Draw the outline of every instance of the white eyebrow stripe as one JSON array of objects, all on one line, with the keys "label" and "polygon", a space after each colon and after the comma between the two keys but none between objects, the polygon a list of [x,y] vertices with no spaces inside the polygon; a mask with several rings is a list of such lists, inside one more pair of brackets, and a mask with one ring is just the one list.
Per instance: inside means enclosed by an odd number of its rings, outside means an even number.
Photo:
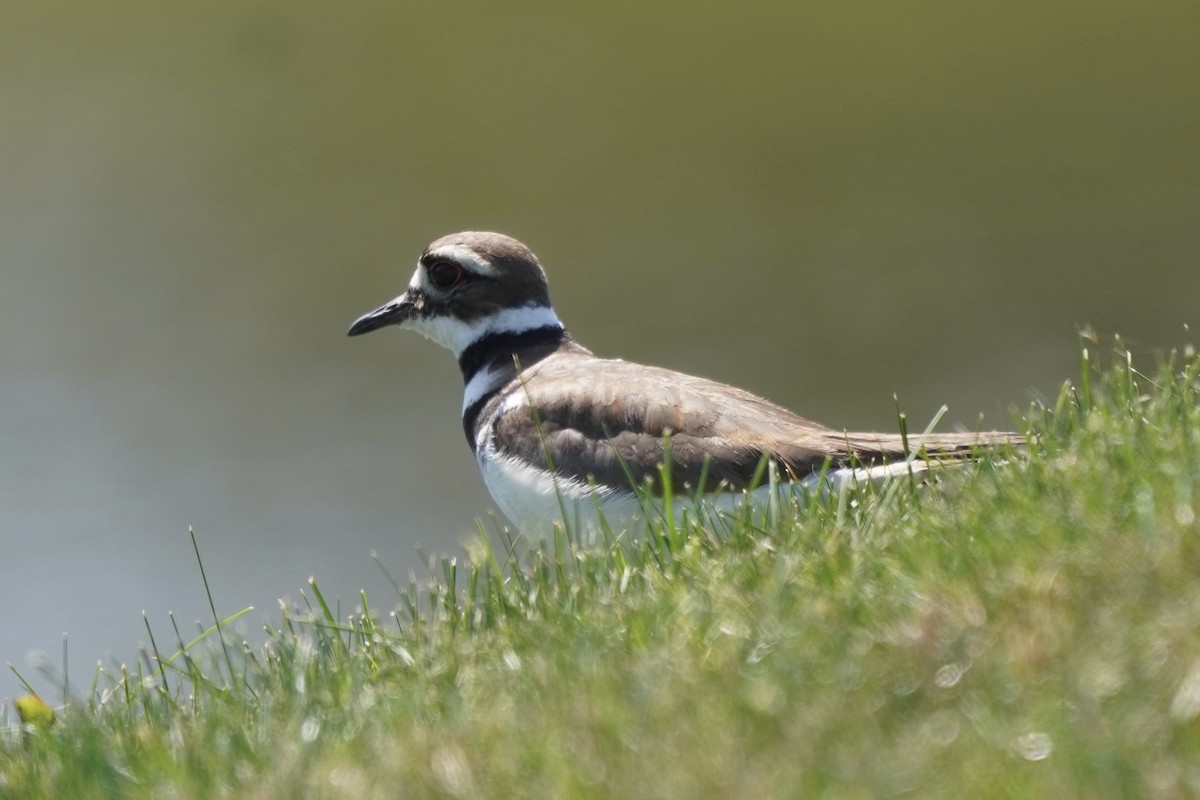
[{"label": "white eyebrow stripe", "polygon": [[[475,274],[489,276],[494,275],[495,271],[490,262],[482,258],[472,249],[463,245],[449,244],[434,249],[425,254],[424,260],[441,259],[449,260],[462,265],[465,269]],[[431,290],[424,267],[419,261],[408,285],[410,289],[417,289],[427,292]]]},{"label": "white eyebrow stripe", "polygon": [[428,252],[426,259],[446,259],[460,264],[466,269],[478,275],[491,275],[495,272],[491,263],[479,255],[476,251],[469,247],[457,244],[448,244],[439,247]]}]

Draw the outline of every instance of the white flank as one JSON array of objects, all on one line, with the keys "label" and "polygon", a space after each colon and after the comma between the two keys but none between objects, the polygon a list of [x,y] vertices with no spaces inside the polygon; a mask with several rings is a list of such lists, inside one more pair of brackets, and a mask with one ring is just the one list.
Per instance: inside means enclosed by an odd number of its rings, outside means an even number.
[{"label": "white flank", "polygon": [[[838,488],[844,483],[863,483],[871,481],[879,482],[890,478],[922,473],[930,468],[929,462],[917,459],[909,461],[900,461],[869,467],[832,469],[827,476],[830,483],[834,488]],[[810,482],[816,481],[812,478]]]},{"label": "white flank", "polygon": [[601,512],[612,531],[619,533],[638,520],[639,503],[634,493],[609,487],[591,486],[578,481],[555,476],[546,470],[514,458],[500,456],[488,438],[482,436],[483,446],[477,452],[478,465],[487,488],[499,508],[518,530],[527,535],[548,534],[555,523],[566,521],[567,527],[585,540],[595,540],[601,528],[599,521]]},{"label": "white flank", "polygon": [[[547,470],[498,453],[486,425],[476,437],[477,462],[487,488],[499,508],[518,530],[529,536],[548,535],[556,524],[564,524],[583,543],[599,541],[605,529],[616,535],[645,531],[647,513],[654,521],[664,519],[667,511],[660,502],[641,500],[628,488],[585,484],[580,481],[555,476]],[[673,502],[671,512],[677,523],[687,519],[718,525],[741,512],[748,506],[773,518],[805,492],[840,492],[866,482],[880,482],[926,471],[931,466],[922,461],[895,463],[867,468],[830,470],[822,484],[818,475],[796,483],[778,482],[750,491],[712,493],[699,498],[682,496]]]}]

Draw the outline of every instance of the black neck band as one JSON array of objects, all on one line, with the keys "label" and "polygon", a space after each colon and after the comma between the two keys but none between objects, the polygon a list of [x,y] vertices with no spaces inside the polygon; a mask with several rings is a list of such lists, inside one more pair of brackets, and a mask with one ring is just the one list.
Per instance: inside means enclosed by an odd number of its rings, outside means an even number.
[{"label": "black neck band", "polygon": [[489,334],[470,345],[463,351],[458,360],[465,382],[469,382],[478,370],[493,362],[498,358],[508,355],[517,354],[523,350],[540,346],[554,345],[566,339],[568,335],[562,327],[550,325],[515,333],[507,332]]}]

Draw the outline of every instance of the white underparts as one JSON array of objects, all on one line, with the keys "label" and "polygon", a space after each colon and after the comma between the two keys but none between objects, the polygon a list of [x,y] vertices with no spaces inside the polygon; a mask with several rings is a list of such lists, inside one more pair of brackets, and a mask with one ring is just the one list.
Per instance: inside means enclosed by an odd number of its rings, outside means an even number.
[{"label": "white underparts", "polygon": [[[615,535],[644,530],[647,518],[653,522],[666,517],[666,509],[661,501],[640,497],[629,488],[592,484],[555,475],[540,467],[498,452],[487,425],[480,428],[476,438],[476,458],[485,483],[498,507],[517,529],[529,536],[548,535],[556,524],[563,524],[581,542],[595,542],[601,539],[605,531]],[[676,498],[669,509],[677,522],[689,518],[703,522],[716,521],[747,508],[768,511],[773,516],[801,493],[822,492],[840,492],[865,483],[877,483],[926,471],[931,465],[915,460],[871,467],[837,469],[794,483],[773,481],[755,490],[715,493],[698,497],[688,496]]]},{"label": "white underparts", "polygon": [[485,483],[496,504],[517,529],[528,535],[549,533],[555,523],[566,522],[568,528],[592,539],[600,529],[600,516],[612,523],[614,531],[618,532],[637,518],[640,508],[638,499],[632,491],[591,485],[558,476],[544,469],[519,459],[498,454],[490,437],[480,437],[482,446],[476,450],[478,464]]}]

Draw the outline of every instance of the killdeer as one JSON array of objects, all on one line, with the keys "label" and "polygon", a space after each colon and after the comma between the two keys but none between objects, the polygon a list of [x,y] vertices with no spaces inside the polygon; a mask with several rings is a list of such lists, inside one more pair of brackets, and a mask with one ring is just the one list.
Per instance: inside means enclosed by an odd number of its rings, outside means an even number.
[{"label": "killdeer", "polygon": [[353,337],[391,324],[417,332],[454,353],[465,381],[461,423],[486,485],[499,508],[523,532],[544,531],[559,520],[595,533],[600,515],[614,531],[644,516],[646,496],[663,496],[665,475],[673,498],[712,497],[725,506],[762,482],[764,463],[779,480],[772,485],[810,485],[822,478],[873,478],[969,460],[983,448],[1022,443],[1021,435],[1000,432],[931,434],[919,441],[920,458],[913,458],[899,434],[847,433],[819,425],[746,391],[692,375],[595,355],[572,339],[551,306],[546,276],[536,256],[523,243],[499,233],[463,232],[437,239],[424,250],[405,293],[355,321],[347,333]]}]

